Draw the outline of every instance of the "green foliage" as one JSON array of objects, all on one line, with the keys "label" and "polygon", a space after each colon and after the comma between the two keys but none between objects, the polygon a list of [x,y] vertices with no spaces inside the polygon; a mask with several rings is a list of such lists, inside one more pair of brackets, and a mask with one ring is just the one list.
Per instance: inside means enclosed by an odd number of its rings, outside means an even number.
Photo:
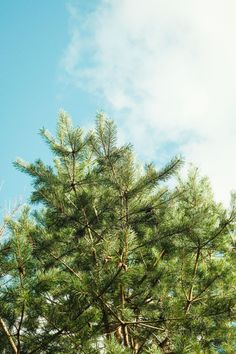
[{"label": "green foliage", "polygon": [[[105,353],[109,354],[148,353],[235,353],[235,309],[236,295],[234,282],[235,276],[235,197],[233,197],[230,210],[225,210],[222,205],[215,203],[208,180],[199,176],[196,169],[191,169],[186,179],[180,178],[177,173],[182,163],[181,159],[175,158],[158,171],[153,164],[147,164],[144,169],[135,160],[131,145],[117,146],[116,126],[101,113],[97,117],[95,130],[86,134],[79,128],[74,128],[66,113],[61,113],[58,121],[56,138],[43,128],[41,134],[55,157],[53,166],[46,166],[40,159],[30,164],[19,159],[15,164],[18,169],[31,176],[34,188],[30,202],[40,204],[33,213],[26,207],[17,221],[11,219],[7,220],[9,233],[1,242],[0,255],[1,274],[0,313],[1,325],[0,348],[4,348],[5,353]],[[170,178],[175,178],[175,186],[171,189],[166,182]]]}]

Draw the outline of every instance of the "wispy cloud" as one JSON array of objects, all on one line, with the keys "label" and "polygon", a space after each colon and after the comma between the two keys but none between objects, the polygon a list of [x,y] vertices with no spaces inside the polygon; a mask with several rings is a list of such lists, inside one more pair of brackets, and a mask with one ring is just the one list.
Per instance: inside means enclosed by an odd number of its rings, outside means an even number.
[{"label": "wispy cloud", "polygon": [[103,0],[98,3],[96,7],[85,16],[80,16],[80,6],[70,8],[71,24],[71,39],[63,59],[65,76],[74,84],[102,97],[116,119],[120,119],[119,123],[126,138],[134,143],[143,157],[153,159],[157,156],[158,161],[165,157],[163,147],[174,146],[174,150],[182,153],[187,159],[200,167],[203,173],[210,177],[218,200],[228,201],[229,191],[236,187],[236,168],[234,162],[236,147],[236,24],[235,20],[236,4],[234,0],[217,1],[213,0],[123,0],[115,1]]}]

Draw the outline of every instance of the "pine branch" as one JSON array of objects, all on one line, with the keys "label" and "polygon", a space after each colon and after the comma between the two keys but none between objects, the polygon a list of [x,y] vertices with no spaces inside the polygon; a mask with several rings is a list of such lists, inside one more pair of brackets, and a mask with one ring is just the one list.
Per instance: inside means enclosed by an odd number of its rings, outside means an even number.
[{"label": "pine branch", "polygon": [[[75,317],[74,316],[72,320],[74,321],[76,320],[90,308],[97,300],[99,298],[106,292],[117,277],[119,274],[121,270],[121,268],[120,267],[113,277],[106,285],[102,290],[97,296],[98,297],[94,298],[86,305],[84,307],[81,311],[77,313]],[[66,326],[62,326],[62,328],[55,333],[45,342],[41,344],[34,349],[29,352],[28,354],[32,354],[36,353],[40,350],[46,347],[44,346],[46,345],[57,338],[59,336],[66,330]]]},{"label": "pine branch", "polygon": [[188,296],[185,308],[185,315],[189,312],[193,299],[193,294],[194,282],[196,275],[199,262],[199,259],[201,251],[200,247],[198,247],[196,256],[194,266],[192,278],[192,282],[191,287],[190,287]]},{"label": "pine branch", "polygon": [[13,339],[13,337],[8,329],[6,324],[2,318],[0,318],[0,325],[2,328],[3,332],[7,338],[8,341],[12,350],[15,354],[18,354],[18,349]]},{"label": "pine branch", "polygon": [[64,261],[59,257],[54,255],[54,254],[50,252],[46,252],[56,260],[58,261],[66,267],[66,269],[67,269],[74,275],[79,279],[81,280],[81,279],[80,275],[76,272]]},{"label": "pine branch", "polygon": [[214,235],[204,243],[203,242],[202,247],[205,247],[206,246],[214,240],[224,231],[226,227],[230,225],[235,219],[235,215],[233,213],[223,224],[215,234],[216,235]]}]

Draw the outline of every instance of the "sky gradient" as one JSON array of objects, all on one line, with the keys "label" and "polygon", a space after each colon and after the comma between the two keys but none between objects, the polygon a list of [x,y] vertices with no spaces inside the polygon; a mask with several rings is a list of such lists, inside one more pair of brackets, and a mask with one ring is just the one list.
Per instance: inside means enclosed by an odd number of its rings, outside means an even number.
[{"label": "sky gradient", "polygon": [[[0,78],[1,82],[0,91],[1,102],[0,109],[1,124],[0,135],[1,152],[0,167],[1,197],[0,208],[5,209],[21,200],[27,200],[30,190],[30,178],[23,175],[13,167],[12,163],[17,157],[21,157],[27,161],[33,161],[39,157],[47,161],[51,160],[48,150],[38,134],[40,128],[44,126],[54,133],[59,109],[66,109],[73,117],[75,124],[83,125],[88,120],[93,121],[99,102],[85,92],[67,84],[61,77],[61,61],[70,39],[69,26],[70,19],[66,1],[50,0],[31,1],[3,0],[0,5],[0,39],[1,45],[0,68]],[[88,9],[81,6],[81,11],[88,11]]]},{"label": "sky gradient", "polygon": [[89,1],[43,0],[35,1],[2,0],[0,6],[0,30],[1,52],[0,60],[1,100],[0,110],[1,122],[0,138],[1,150],[0,168],[1,198],[0,208],[5,208],[21,198],[26,201],[30,191],[30,179],[14,169],[12,163],[18,156],[30,162],[39,157],[46,161],[50,161],[48,150],[37,133],[43,125],[54,133],[58,111],[63,108],[72,116],[74,124],[87,127],[92,125],[97,110],[103,110],[116,121],[119,127],[120,140],[133,143],[139,157],[146,161],[153,161],[158,165],[164,164],[175,154],[182,154],[187,160],[200,167],[201,173],[210,177],[217,201],[229,202],[230,191],[235,188],[236,172],[234,157],[236,150],[236,105],[235,101],[236,83],[236,28],[235,19],[236,5],[234,1],[192,0],[127,0],[111,1],[107,0]]}]

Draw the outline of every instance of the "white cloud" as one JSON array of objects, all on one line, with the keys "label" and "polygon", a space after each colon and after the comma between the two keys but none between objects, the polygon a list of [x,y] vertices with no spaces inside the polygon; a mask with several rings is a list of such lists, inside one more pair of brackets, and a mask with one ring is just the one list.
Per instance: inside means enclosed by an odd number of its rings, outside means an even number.
[{"label": "white cloud", "polygon": [[103,0],[84,18],[78,16],[80,9],[78,5],[76,16],[70,11],[72,22],[71,40],[63,58],[64,68],[68,78],[77,85],[102,96],[115,118],[120,120],[119,124],[128,140],[133,142],[143,157],[154,159],[157,153],[164,157],[161,146],[177,142],[178,150],[210,177],[218,200],[228,201],[230,190],[236,187],[236,167],[234,163],[234,157],[236,150],[236,39],[236,24],[235,20],[236,4],[235,0],[178,0],[123,0],[115,1]]}]

